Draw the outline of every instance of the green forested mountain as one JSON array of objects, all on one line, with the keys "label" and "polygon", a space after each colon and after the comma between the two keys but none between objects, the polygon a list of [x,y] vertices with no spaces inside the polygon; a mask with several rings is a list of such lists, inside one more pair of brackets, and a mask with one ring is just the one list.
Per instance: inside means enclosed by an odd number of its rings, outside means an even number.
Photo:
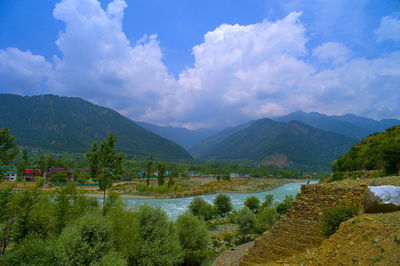
[{"label": "green forested mountain", "polygon": [[133,155],[151,155],[158,158],[173,159],[186,158],[192,158],[183,148],[172,142],[144,129],[117,112],[110,109],[93,104],[80,98],[62,97],[51,95],[31,96],[31,97],[8,94],[0,94],[0,128],[8,127],[19,145],[34,147],[56,151],[77,152],[86,152],[93,141],[102,141],[110,132],[114,132],[117,137],[117,150]]},{"label": "green forested mountain", "polygon": [[196,144],[190,148],[189,147],[189,152],[193,155],[199,157],[206,153],[227,138],[233,134],[251,125],[254,121],[249,121],[249,122],[234,127],[230,127],[226,128],[219,132],[208,137]]},{"label": "green forested mountain", "polygon": [[381,170],[385,169],[388,174],[396,174],[400,169],[400,126],[395,126],[386,130],[385,132],[377,133],[366,138],[356,144],[344,155],[338,158],[333,165],[333,169],[335,172],[344,171],[367,170]]},{"label": "green forested mountain", "polygon": [[338,156],[345,153],[355,142],[353,139],[336,133],[323,131],[304,124],[297,121],[292,121],[288,123],[276,122],[269,119],[260,119],[229,135],[213,145],[202,151],[200,155],[201,158],[223,159],[248,159],[257,161],[264,165],[284,166],[289,164],[312,165],[328,165]]}]

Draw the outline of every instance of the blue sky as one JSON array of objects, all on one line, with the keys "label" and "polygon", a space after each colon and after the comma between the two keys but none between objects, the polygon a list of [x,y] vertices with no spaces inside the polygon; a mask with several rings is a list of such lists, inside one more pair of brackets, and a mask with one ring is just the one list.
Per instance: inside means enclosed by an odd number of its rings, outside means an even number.
[{"label": "blue sky", "polygon": [[131,118],[166,125],[184,126],[190,128],[227,126],[258,118],[285,114],[296,110],[317,111],[329,114],[353,113],[376,118],[400,117],[400,0],[377,1],[346,1],[298,1],[225,0],[209,1],[148,0],[121,1],[72,0],[54,1],[2,0],[0,4],[0,92],[28,95],[51,93],[68,96],[77,96],[115,109]]}]

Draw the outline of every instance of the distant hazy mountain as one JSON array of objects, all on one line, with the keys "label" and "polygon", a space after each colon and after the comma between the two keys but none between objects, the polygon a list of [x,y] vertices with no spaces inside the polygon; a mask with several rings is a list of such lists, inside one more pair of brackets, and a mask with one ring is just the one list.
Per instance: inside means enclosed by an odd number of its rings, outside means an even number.
[{"label": "distant hazy mountain", "polygon": [[174,142],[182,146],[187,149],[211,135],[216,132],[213,130],[203,129],[195,130],[191,130],[184,128],[168,126],[159,126],[152,124],[144,122],[140,122],[136,121],[137,124],[148,130]]},{"label": "distant hazy mountain", "polygon": [[307,113],[299,111],[300,112],[295,112],[288,115],[276,118],[272,118],[276,121],[285,122],[296,120],[316,128],[341,134],[348,136],[357,140],[360,140],[374,133],[382,131],[392,126],[400,124],[400,120],[393,119],[389,119],[378,121],[368,118],[358,116],[350,114],[339,116],[330,116],[315,112]]},{"label": "distant hazy mountain", "polygon": [[250,126],[254,121],[250,121],[246,123],[238,126],[225,128],[225,129],[210,136],[199,142],[195,145],[190,148],[189,147],[189,152],[193,155],[197,157],[199,157],[206,153],[216,145],[220,143],[225,139],[235,133],[245,128]]},{"label": "distant hazy mountain", "polygon": [[233,133],[225,135],[219,132],[219,136],[224,135],[224,137],[218,140],[215,135],[202,142],[210,144],[212,141],[212,145],[205,147],[198,153],[201,158],[218,159],[245,159],[257,161],[264,165],[286,166],[292,163],[304,165],[328,165],[339,156],[343,154],[356,142],[355,140],[343,135],[314,128],[310,126],[297,121],[291,121],[288,123],[278,122],[268,119],[261,119],[242,125],[242,128],[234,128]]},{"label": "distant hazy mountain", "polygon": [[102,141],[110,132],[114,132],[117,137],[117,147],[119,151],[134,155],[151,155],[155,157],[168,159],[191,158],[187,151],[178,145],[145,129],[113,110],[93,104],[80,98],[64,97],[49,95],[26,97],[9,94],[0,94],[0,128],[9,127],[19,145],[35,147],[56,151],[79,152],[86,152],[93,141]]}]

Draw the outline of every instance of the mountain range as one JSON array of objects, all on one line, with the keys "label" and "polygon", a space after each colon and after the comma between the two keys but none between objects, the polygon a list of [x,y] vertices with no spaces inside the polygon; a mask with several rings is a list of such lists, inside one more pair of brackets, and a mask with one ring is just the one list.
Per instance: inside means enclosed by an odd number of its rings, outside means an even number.
[{"label": "mountain range", "polygon": [[18,145],[50,150],[55,151],[78,152],[86,152],[93,141],[102,141],[111,131],[117,136],[117,149],[130,155],[151,156],[158,158],[171,159],[192,159],[191,155],[183,148],[175,143],[145,129],[113,110],[93,104],[80,98],[54,96],[56,95],[26,96],[21,96],[9,94],[0,94],[0,128],[6,127],[10,128],[11,134],[15,136]]},{"label": "mountain range", "polygon": [[[227,135],[220,134],[217,143],[215,136],[205,140],[191,149],[192,153],[203,159],[217,159],[242,160],[246,159],[258,162],[262,165],[287,166],[292,164],[301,165],[327,165],[336,158],[346,152],[354,143],[354,139],[337,133],[324,131],[294,120],[287,123],[283,122],[277,122],[270,119],[261,119],[245,124],[238,128],[231,128],[229,132],[224,131]],[[202,149],[200,153],[195,153],[196,147],[207,147],[207,149]]]}]

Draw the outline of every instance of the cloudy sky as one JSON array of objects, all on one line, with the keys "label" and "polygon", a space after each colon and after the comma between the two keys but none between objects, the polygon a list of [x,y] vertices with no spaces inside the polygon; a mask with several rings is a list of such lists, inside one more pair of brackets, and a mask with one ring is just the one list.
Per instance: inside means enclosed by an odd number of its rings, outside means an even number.
[{"label": "cloudy sky", "polygon": [[133,119],[164,125],[184,126],[188,128],[219,127],[238,124],[253,119],[282,115],[298,110],[337,114],[352,113],[374,118],[400,118],[400,0],[359,0],[355,1],[343,0],[328,1],[324,0],[303,1],[297,0],[145,0],[100,0],[43,0],[39,1],[19,0],[2,0],[0,4],[0,93],[12,93],[24,95],[52,94],[81,97],[98,104],[112,108]]}]

